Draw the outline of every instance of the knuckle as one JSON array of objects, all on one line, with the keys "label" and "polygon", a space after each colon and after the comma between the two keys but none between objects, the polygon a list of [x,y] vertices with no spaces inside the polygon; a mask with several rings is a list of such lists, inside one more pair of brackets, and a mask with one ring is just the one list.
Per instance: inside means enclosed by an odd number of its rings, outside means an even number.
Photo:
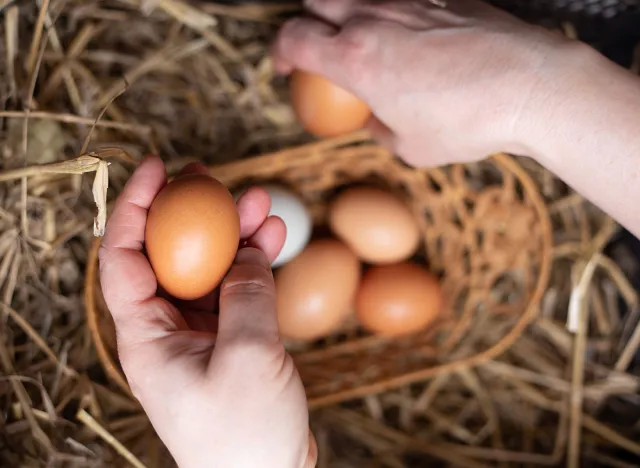
[{"label": "knuckle", "polygon": [[127,353],[119,351],[119,358],[122,369],[127,381],[127,383],[132,394],[138,401],[144,401],[144,390],[145,386],[141,374],[139,367],[136,364],[134,359]]},{"label": "knuckle", "polygon": [[135,377],[135,374],[127,370],[125,365],[123,365],[123,370],[125,374],[130,391],[134,398],[141,402],[144,400],[143,386],[140,385],[139,379]]},{"label": "knuckle", "polygon": [[243,265],[235,265],[225,280],[221,292],[221,296],[227,296],[237,294],[273,294],[274,285],[273,284],[273,278],[270,272],[264,266],[255,264],[247,264]]},{"label": "knuckle", "polygon": [[312,64],[315,59],[315,52],[313,46],[307,42],[301,40],[291,45],[290,56],[293,62],[297,64],[299,68],[314,68],[309,64]]},{"label": "knuckle", "polygon": [[270,271],[270,264],[264,252],[257,248],[252,246],[245,246],[238,250],[235,261],[236,264],[256,264],[261,265],[266,269],[264,270]]},{"label": "knuckle", "polygon": [[221,359],[233,368],[246,364],[250,365],[254,368],[268,366],[282,358],[284,351],[284,347],[277,337],[270,338],[248,334],[243,334],[226,341],[223,348],[219,350]]},{"label": "knuckle", "polygon": [[299,377],[299,375],[293,359],[290,354],[283,351],[283,353],[281,356],[280,364],[274,371],[274,380],[278,380],[282,382],[289,382]]},{"label": "knuckle", "polygon": [[300,66],[304,66],[312,62],[315,56],[313,46],[307,39],[307,28],[302,20],[296,18],[285,23],[280,32],[278,46],[280,52],[285,56]]}]

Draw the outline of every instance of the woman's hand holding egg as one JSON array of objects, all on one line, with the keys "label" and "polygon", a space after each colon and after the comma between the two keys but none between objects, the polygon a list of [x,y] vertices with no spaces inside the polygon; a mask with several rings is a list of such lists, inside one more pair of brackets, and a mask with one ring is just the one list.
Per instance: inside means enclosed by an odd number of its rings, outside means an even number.
[{"label": "woman's hand holding egg", "polygon": [[[314,439],[308,428],[308,413],[304,389],[291,359],[279,338],[276,312],[274,283],[269,263],[275,259],[284,242],[285,230],[281,220],[275,217],[269,218],[269,196],[263,189],[250,189],[238,200],[239,236],[244,247],[240,248],[220,287],[219,317],[213,313],[217,301],[212,295],[195,301],[182,302],[179,309],[174,303],[157,295],[158,284],[150,264],[143,252],[148,211],[155,197],[167,183],[163,162],[158,157],[148,157],[140,165],[119,197],[108,223],[100,254],[100,270],[103,293],[116,327],[120,360],[134,395],[139,399],[158,434],[169,449],[181,468],[251,466],[300,468],[315,466],[317,451]],[[206,169],[198,165],[190,165],[185,172],[202,174]],[[203,250],[202,257],[212,262],[219,261]]]},{"label": "woman's hand holding egg", "polygon": [[[482,159],[491,154],[502,151],[537,156],[543,155],[549,141],[566,134],[551,128],[549,124],[566,104],[565,95],[581,96],[574,89],[576,71],[593,65],[584,59],[587,47],[548,30],[527,24],[489,5],[475,0],[437,1],[309,0],[304,3],[309,16],[290,19],[282,27],[273,48],[275,68],[284,74],[297,70],[321,76],[365,102],[376,117],[367,124],[376,138],[412,165],[431,166]],[[296,99],[318,102],[332,103],[327,86],[306,85],[307,93],[301,97],[294,75],[293,86],[294,107],[298,107]],[[323,114],[298,113],[309,132],[326,136],[335,130]],[[346,120],[345,131],[353,130],[351,123],[359,124],[358,111],[348,110],[344,115],[337,114],[337,122]],[[562,114],[573,120],[574,113]],[[555,95],[564,96],[554,101]]]},{"label": "woman's hand holding egg", "polygon": [[[105,299],[116,325],[120,362],[135,396],[139,399],[157,432],[181,467],[250,466],[305,468],[315,466],[318,451],[309,426],[305,390],[290,355],[286,351],[279,336],[309,342],[336,332],[355,308],[361,324],[371,332],[392,336],[417,332],[431,325],[440,312],[441,300],[438,282],[420,267],[411,264],[397,265],[415,252],[419,239],[408,208],[399,198],[378,189],[352,188],[336,198],[331,208],[330,225],[338,239],[315,239],[307,247],[312,222],[302,201],[284,189],[266,186],[279,203],[272,211],[268,191],[255,187],[241,193],[235,205],[233,197],[199,165],[190,165],[169,185],[161,159],[151,156],[141,163],[118,199],[108,224],[100,253],[101,282]],[[277,275],[278,296],[270,268],[285,243],[285,226],[281,218],[269,215],[270,211],[281,213],[294,235]],[[387,264],[370,269],[361,281],[361,261]],[[222,280],[218,295],[212,290]]]}]

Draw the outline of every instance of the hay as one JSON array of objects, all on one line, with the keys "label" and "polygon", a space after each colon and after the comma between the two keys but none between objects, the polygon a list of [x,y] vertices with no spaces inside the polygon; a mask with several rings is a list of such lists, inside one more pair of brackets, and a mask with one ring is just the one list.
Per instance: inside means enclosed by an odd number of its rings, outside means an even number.
[{"label": "hay", "polygon": [[[0,177],[0,406],[0,466],[172,466],[137,404],[106,380],[86,328],[82,298],[83,274],[95,219],[98,235],[110,202],[144,153],[160,152],[172,172],[195,158],[210,165],[308,142],[287,105],[285,80],[275,76],[267,56],[268,44],[283,16],[296,11],[297,6],[272,4],[232,6],[205,2],[186,4],[172,0],[108,0],[97,2],[74,0],[43,0],[36,2],[0,1],[2,28],[0,44],[0,147],[2,162]],[[624,454],[640,454],[637,393],[640,380],[630,369],[640,341],[637,294],[626,278],[638,265],[614,261],[601,252],[615,231],[613,223],[545,170],[523,158],[546,198],[554,219],[555,257],[553,277],[534,325],[505,354],[482,365],[440,375],[411,386],[313,413],[312,421],[321,453],[320,466],[424,466],[425,461],[454,466],[558,465],[564,461],[575,467],[579,460],[616,466],[636,466]],[[480,340],[491,341],[500,330],[489,330]],[[575,34],[570,25],[563,26],[564,34]],[[566,330],[567,319],[577,333]]]}]

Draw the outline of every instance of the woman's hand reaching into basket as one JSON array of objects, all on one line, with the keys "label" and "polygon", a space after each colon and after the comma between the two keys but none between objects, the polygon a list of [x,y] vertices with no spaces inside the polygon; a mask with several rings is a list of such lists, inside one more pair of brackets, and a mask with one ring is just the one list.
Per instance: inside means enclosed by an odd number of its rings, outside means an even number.
[{"label": "woman's hand reaching into basket", "polygon": [[477,161],[498,151],[533,157],[636,234],[640,236],[640,205],[626,201],[640,199],[640,188],[638,166],[640,155],[640,80],[628,71],[614,64],[585,44],[567,39],[561,34],[528,24],[477,0],[305,0],[308,16],[288,20],[281,29],[273,47],[273,58],[276,69],[283,73],[298,69],[322,75],[367,102],[376,117],[369,122],[369,127],[378,141],[414,166],[436,166],[452,163]]},{"label": "woman's hand reaching into basket", "polygon": [[[315,466],[317,449],[308,425],[308,410],[303,386],[292,360],[279,339],[273,279],[270,266],[284,244],[285,230],[281,219],[268,216],[270,202],[268,194],[260,189],[249,189],[238,201],[242,239],[250,246],[241,248],[219,291],[219,316],[217,296],[179,305],[156,295],[157,281],[142,248],[148,207],[167,180],[164,165],[158,157],[148,157],[141,163],[119,197],[108,223],[99,256],[102,290],[116,327],[119,357],[131,388],[145,410],[158,434],[169,449],[181,468],[212,467],[230,468],[243,467],[304,468]],[[183,172],[207,171],[202,166],[190,165]]]}]

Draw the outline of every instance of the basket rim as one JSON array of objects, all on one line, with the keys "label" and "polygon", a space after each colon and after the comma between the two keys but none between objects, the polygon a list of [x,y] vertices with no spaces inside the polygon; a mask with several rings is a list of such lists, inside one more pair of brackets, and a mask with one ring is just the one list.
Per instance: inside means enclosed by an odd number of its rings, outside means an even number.
[{"label": "basket rim", "polygon": [[[479,365],[500,355],[512,345],[534,318],[550,277],[552,262],[552,232],[550,216],[545,203],[534,181],[520,164],[512,157],[502,152],[491,156],[492,160],[499,166],[512,173],[521,184],[535,211],[541,228],[541,238],[540,261],[536,284],[523,312],[508,333],[492,346],[477,354],[458,360],[402,374],[380,382],[372,383],[326,395],[307,399],[310,410],[377,393],[393,388],[428,379],[438,374],[451,372],[461,368]],[[84,297],[88,323],[96,348],[99,359],[109,378],[129,395],[133,396],[124,374],[109,352],[100,332],[95,294],[96,281],[98,273],[98,254],[102,238],[95,238],[88,255],[85,279],[85,292]],[[366,143],[370,141],[362,131],[348,136],[330,140],[324,140],[217,166],[208,166],[212,174],[221,169],[229,169],[235,172],[258,162],[275,158],[292,157],[301,152],[320,151],[331,149],[335,150],[351,143]]]}]

